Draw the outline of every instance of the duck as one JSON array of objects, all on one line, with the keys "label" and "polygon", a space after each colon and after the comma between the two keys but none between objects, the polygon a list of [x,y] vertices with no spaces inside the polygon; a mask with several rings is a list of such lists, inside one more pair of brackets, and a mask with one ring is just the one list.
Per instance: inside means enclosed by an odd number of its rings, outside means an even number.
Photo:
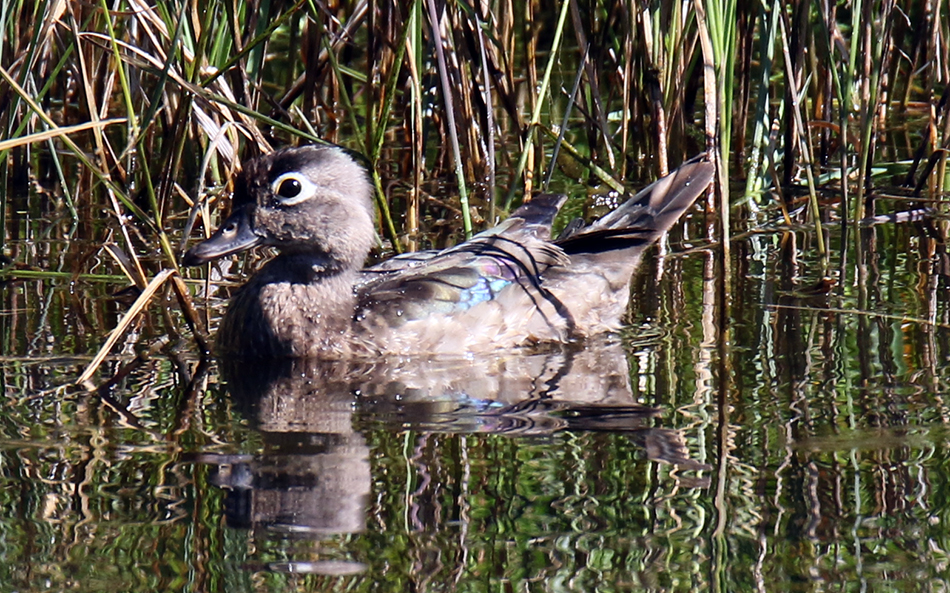
[{"label": "duck", "polygon": [[231,214],[210,237],[189,249],[182,259],[183,266],[196,266],[259,246],[275,247],[278,254],[262,266],[231,298],[214,342],[218,356],[234,358],[299,358],[333,360],[394,355],[405,356],[468,355],[546,344],[579,344],[589,337],[619,330],[629,301],[630,283],[645,251],[688,210],[711,183],[715,167],[702,155],[687,162],[590,224],[574,220],[555,238],[551,226],[566,197],[559,194],[540,194],[526,201],[501,223],[451,248],[398,255],[371,267],[363,267],[377,239],[372,185],[367,171],[350,152],[336,145],[307,145],[280,149],[247,162],[234,181]]}]

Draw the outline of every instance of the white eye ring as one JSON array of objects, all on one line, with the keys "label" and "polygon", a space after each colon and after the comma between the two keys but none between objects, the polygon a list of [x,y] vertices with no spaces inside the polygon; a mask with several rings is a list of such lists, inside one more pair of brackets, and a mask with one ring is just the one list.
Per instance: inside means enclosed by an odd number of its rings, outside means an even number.
[{"label": "white eye ring", "polygon": [[[298,172],[288,172],[281,175],[274,180],[271,185],[272,192],[276,201],[283,206],[293,206],[301,203],[311,198],[316,194],[317,186],[308,178]],[[299,190],[293,195],[285,195],[281,194],[282,186],[288,182],[292,184],[288,187]],[[293,188],[293,182],[296,182],[297,187]],[[283,188],[285,192],[289,188]]]}]

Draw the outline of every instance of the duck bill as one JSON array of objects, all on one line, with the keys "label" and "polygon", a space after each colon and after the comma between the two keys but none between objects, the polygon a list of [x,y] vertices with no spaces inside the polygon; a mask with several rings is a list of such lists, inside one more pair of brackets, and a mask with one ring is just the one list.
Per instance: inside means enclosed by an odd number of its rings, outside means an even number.
[{"label": "duck bill", "polygon": [[233,213],[210,238],[194,246],[184,255],[181,263],[185,266],[194,266],[203,264],[219,258],[243,251],[260,244],[263,240],[254,232],[246,208],[241,208]]}]

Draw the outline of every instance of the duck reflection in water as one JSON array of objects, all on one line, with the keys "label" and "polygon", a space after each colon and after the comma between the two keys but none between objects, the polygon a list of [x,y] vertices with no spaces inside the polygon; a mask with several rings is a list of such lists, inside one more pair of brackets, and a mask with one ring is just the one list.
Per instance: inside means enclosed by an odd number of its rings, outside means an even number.
[{"label": "duck reflection in water", "polygon": [[[242,456],[203,455],[200,460],[215,467],[213,481],[227,490],[227,518],[230,526],[254,529],[258,539],[293,537],[318,540],[335,535],[363,532],[373,481],[370,453],[364,433],[375,430],[414,431],[421,440],[429,434],[494,434],[512,437],[550,437],[562,432],[605,431],[622,434],[644,449],[646,457],[685,470],[709,469],[690,457],[680,432],[654,426],[660,409],[635,404],[630,388],[626,357],[619,339],[605,337],[582,349],[562,348],[514,357],[502,355],[432,360],[422,364],[410,358],[382,359],[371,362],[284,359],[260,366],[236,359],[223,359],[220,367],[236,409],[259,430],[265,446],[261,454]],[[361,570],[360,562],[349,557],[330,561],[284,563],[268,569],[341,574]],[[705,487],[705,478],[694,478],[689,470],[676,478],[685,486]],[[420,503],[418,522],[436,521]],[[431,471],[418,467],[422,475]]]}]

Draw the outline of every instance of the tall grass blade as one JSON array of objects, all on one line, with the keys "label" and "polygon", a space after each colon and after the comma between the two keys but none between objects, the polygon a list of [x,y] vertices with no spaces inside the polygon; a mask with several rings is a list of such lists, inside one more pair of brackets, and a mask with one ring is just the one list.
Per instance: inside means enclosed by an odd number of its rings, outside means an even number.
[{"label": "tall grass blade", "polygon": [[544,103],[543,98],[547,95],[551,74],[556,61],[567,16],[570,6],[570,0],[563,0],[548,59],[540,86],[538,90],[535,106],[530,122],[524,131],[525,135],[520,157],[512,176],[512,180],[504,205],[506,211],[510,210],[518,185],[513,181],[520,179],[524,171],[531,148],[531,138],[535,128],[540,122],[540,118]]},{"label": "tall grass blade", "polygon": [[585,49],[576,73],[572,87],[568,97],[567,107],[566,107],[552,152],[552,154],[545,177],[542,184],[542,191],[547,192],[557,164],[558,155],[561,147],[564,142],[566,133],[578,90],[584,73],[589,54],[589,44]]},{"label": "tall grass blade", "polygon": [[430,27],[435,48],[445,110],[447,132],[450,140],[456,177],[458,184],[460,204],[465,237],[469,239],[472,235],[472,224],[467,191],[461,158],[461,152],[458,138],[452,89],[449,78],[442,40],[441,29],[441,20],[436,8],[435,0],[426,0],[430,22]]},{"label": "tall grass blade", "polygon": [[148,305],[154,295],[170,276],[177,273],[174,269],[165,269],[155,276],[148,284],[111,333],[105,343],[76,382],[77,385],[85,385],[91,378],[109,353],[135,319]]},{"label": "tall grass blade", "polygon": [[127,118],[120,117],[87,122],[70,126],[52,128],[24,136],[11,138],[6,140],[0,141],[0,154],[13,148],[60,138],[64,136],[94,129],[100,129],[112,125],[127,123]]}]

